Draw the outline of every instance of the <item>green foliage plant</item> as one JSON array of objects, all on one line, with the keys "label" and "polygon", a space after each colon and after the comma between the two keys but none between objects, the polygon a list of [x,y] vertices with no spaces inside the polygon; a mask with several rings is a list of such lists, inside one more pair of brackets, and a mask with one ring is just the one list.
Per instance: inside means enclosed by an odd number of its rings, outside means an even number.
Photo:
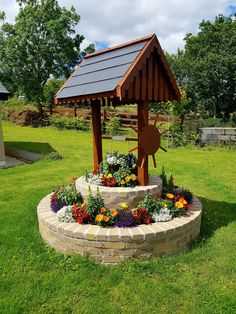
[{"label": "green foliage plant", "polygon": [[157,202],[153,197],[149,191],[144,198],[143,201],[140,202],[138,206],[138,208],[146,208],[149,214],[152,214],[156,212],[157,210],[158,212],[158,207]]},{"label": "green foliage plant", "polygon": [[87,202],[85,203],[87,204],[86,208],[87,212],[93,216],[94,218],[99,214],[102,207],[104,207],[104,201],[100,193],[99,194],[99,189],[97,189],[97,193],[94,195],[92,195],[91,190],[89,187]]},{"label": "green foliage plant", "polygon": [[120,118],[116,116],[112,116],[114,117],[110,117],[108,122],[106,122],[106,133],[112,136],[119,135],[122,133],[121,126]]},{"label": "green foliage plant", "polygon": [[53,115],[49,117],[49,121],[52,126],[54,126],[59,129],[76,130],[86,131],[89,127],[87,122],[82,118],[84,117],[70,117],[66,115],[65,116],[61,116],[56,114],[53,114]]}]

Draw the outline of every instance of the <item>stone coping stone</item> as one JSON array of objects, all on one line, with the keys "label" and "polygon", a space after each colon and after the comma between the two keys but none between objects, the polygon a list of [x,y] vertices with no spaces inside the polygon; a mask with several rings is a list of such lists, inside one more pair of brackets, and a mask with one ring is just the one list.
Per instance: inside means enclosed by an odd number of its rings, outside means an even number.
[{"label": "stone coping stone", "polygon": [[64,223],[59,221],[56,214],[50,210],[50,194],[39,202],[37,209],[39,228],[43,240],[57,251],[70,255],[76,254],[83,255],[88,255],[94,260],[101,263],[110,264],[115,264],[124,261],[137,258],[146,259],[155,256],[170,256],[186,250],[191,242],[198,237],[200,232],[202,205],[200,201],[194,196],[193,201],[186,215],[166,222],[158,222],[147,225],[141,225],[130,228],[121,228],[115,227],[105,228],[95,225],[88,225],[76,223]]},{"label": "stone coping stone", "polygon": [[89,188],[90,187],[92,195],[95,195],[98,190],[104,200],[105,206],[110,209],[115,208],[119,208],[121,203],[128,203],[129,207],[134,208],[138,206],[138,205],[149,191],[153,197],[156,198],[160,197],[162,189],[162,180],[157,176],[149,176],[149,181],[147,186],[137,186],[132,188],[130,187],[109,187],[93,184],[86,182],[85,177],[83,176],[76,180],[76,188],[82,195],[85,200],[87,200]]}]

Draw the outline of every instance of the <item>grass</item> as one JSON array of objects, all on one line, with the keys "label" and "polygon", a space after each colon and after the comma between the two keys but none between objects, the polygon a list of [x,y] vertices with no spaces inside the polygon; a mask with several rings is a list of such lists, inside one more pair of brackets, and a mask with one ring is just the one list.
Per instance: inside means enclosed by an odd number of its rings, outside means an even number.
[{"label": "grass", "polygon": [[[186,148],[169,149],[167,154],[161,152],[157,155],[158,169],[150,168],[151,174],[159,174],[164,164],[168,174],[173,173],[176,182],[190,188],[202,200],[204,208],[200,240],[193,244],[190,251],[170,258],[161,259],[155,258],[150,261],[136,261],[113,266],[106,266],[95,264],[87,258],[77,256],[69,257],[56,253],[44,244],[39,235],[36,211],[37,203],[56,186],[62,184],[68,184],[73,176],[80,176],[87,170],[92,169],[92,134],[73,131],[60,131],[48,128],[37,129],[26,127],[17,127],[3,122],[5,141],[16,142],[45,143],[64,156],[63,160],[53,161],[44,159],[31,165],[25,165],[0,171],[0,305],[0,313],[151,313],[236,313],[236,195],[235,150]],[[128,151],[128,144],[113,142],[113,150]],[[104,152],[110,150],[110,141],[104,141]]]}]

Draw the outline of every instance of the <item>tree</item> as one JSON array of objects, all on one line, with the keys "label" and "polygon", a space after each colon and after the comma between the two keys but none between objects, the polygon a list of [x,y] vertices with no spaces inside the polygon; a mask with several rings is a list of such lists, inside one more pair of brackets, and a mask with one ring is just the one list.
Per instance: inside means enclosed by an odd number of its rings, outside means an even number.
[{"label": "tree", "polygon": [[[57,0],[17,0],[20,10],[15,20],[15,24],[11,24],[4,22],[5,15],[1,12],[0,17],[3,21],[0,31],[0,77],[10,91],[18,91],[29,99],[36,102],[40,109],[43,99],[44,91],[44,87],[50,76],[57,78],[67,78],[80,60],[83,53],[80,49],[84,36],[75,33],[75,26],[80,22],[80,17],[72,6],[70,10],[60,7]],[[85,49],[90,52],[94,50],[94,46],[91,45]]]},{"label": "tree", "polygon": [[180,51],[175,55],[171,55],[167,56],[179,84],[183,85],[192,101],[192,104],[195,109],[198,107],[203,108],[216,116],[227,118],[231,112],[236,111],[236,21],[235,17],[227,17],[220,15],[216,17],[214,22],[208,21],[202,21],[199,26],[199,32],[195,35],[187,34],[185,38],[186,45],[184,51]]},{"label": "tree", "polygon": [[49,80],[48,80],[44,87],[43,99],[43,103],[44,103],[47,105],[52,106],[54,102],[54,97],[58,90],[60,89],[64,82],[64,80],[60,79],[51,79]]}]

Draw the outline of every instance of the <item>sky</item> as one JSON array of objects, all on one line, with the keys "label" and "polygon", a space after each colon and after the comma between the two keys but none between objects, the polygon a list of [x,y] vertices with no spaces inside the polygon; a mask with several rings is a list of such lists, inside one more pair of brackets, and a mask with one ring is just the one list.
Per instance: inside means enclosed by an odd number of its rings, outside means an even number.
[{"label": "sky", "polygon": [[[154,0],[105,0],[101,1],[95,0],[58,0],[60,5],[69,8],[73,5],[82,18],[76,28],[77,32],[84,35],[85,39],[82,46],[83,49],[90,43],[95,43],[96,50],[98,50],[151,34],[155,33],[157,36],[163,49],[171,53],[176,53],[178,48],[184,48],[184,38],[187,33],[197,33],[199,24],[203,19],[213,21],[218,14],[230,15],[236,13],[236,0],[166,0],[162,1]],[[7,17],[7,21],[14,22],[14,18],[18,11],[18,6],[15,0],[0,0],[0,11],[5,11]]]}]

